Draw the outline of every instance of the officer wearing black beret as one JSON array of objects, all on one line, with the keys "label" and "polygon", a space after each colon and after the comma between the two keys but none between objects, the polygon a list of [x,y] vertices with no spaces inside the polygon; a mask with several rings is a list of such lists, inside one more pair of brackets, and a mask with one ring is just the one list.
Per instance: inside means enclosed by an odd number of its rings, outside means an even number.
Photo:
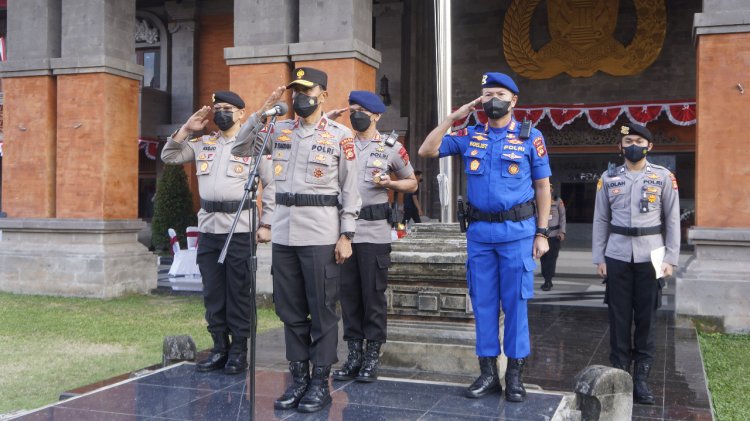
[{"label": "officer wearing black beret", "polygon": [[[224,264],[219,264],[218,259],[244,193],[244,187],[254,164],[253,157],[241,157],[232,153],[232,147],[243,131],[253,138],[261,126],[260,116],[278,101],[284,91],[283,87],[273,92],[258,111],[249,117],[245,125],[240,124],[245,112],[245,103],[239,95],[230,91],[217,91],[212,96],[213,107],[204,106],[190,117],[181,128],[169,137],[161,155],[162,160],[168,164],[182,164],[195,161],[201,208],[198,213],[199,238],[198,242],[197,261],[202,278],[205,313],[207,328],[213,339],[213,349],[208,358],[197,363],[196,371],[209,371],[223,369],[226,374],[239,374],[246,370],[247,339],[251,332],[251,297],[248,267],[252,243],[250,236],[250,203],[246,201],[229,247]],[[273,174],[270,160],[262,159],[258,168],[263,188],[263,210],[256,241],[263,242],[270,241],[270,227],[274,206]],[[202,131],[207,124],[210,112],[220,131],[192,138],[192,132]]]},{"label": "officer wearing black beret", "polygon": [[[610,360],[614,367],[630,371],[631,361],[635,361],[634,376],[634,401],[643,404],[654,404],[654,396],[647,383],[655,351],[654,329],[657,309],[660,305],[661,278],[671,276],[678,262],[680,243],[679,198],[677,182],[673,174],[666,168],[649,162],[646,157],[653,147],[653,135],[644,125],[626,124],[618,127],[618,149],[625,159],[624,164],[604,172],[597,183],[592,241],[593,262],[599,275],[606,280],[605,301],[608,305],[610,332]],[[666,248],[663,260],[659,265],[660,273],[656,274],[651,254],[662,247]],[[636,330],[631,334],[633,323]]]}]

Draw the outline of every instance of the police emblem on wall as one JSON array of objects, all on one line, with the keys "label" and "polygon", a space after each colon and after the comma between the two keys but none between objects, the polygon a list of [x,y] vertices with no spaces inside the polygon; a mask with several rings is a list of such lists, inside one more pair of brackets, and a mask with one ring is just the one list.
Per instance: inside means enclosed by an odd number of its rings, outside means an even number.
[{"label": "police emblem on wall", "polygon": [[532,48],[530,30],[534,13],[541,0],[513,0],[505,15],[503,27],[503,47],[505,58],[514,72],[531,79],[548,79],[564,72],[573,77],[588,77],[599,71],[617,76],[625,76],[637,74],[649,67],[661,53],[666,33],[666,9],[664,0],[634,0],[637,26],[631,42],[626,47],[613,36],[618,22],[619,0],[602,0],[594,2],[583,2],[575,0],[546,1],[550,42],[537,51]]}]

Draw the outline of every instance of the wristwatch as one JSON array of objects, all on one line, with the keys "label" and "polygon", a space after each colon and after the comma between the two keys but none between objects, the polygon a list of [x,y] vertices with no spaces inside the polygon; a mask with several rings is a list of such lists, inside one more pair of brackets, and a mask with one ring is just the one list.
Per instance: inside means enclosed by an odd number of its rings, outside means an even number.
[{"label": "wristwatch", "polygon": [[543,228],[536,228],[536,233],[534,233],[538,236],[541,236],[545,238],[549,238],[549,231],[550,233],[549,227],[545,227]]},{"label": "wristwatch", "polygon": [[347,239],[352,240],[355,234],[354,232],[342,232],[341,235],[345,236]]}]

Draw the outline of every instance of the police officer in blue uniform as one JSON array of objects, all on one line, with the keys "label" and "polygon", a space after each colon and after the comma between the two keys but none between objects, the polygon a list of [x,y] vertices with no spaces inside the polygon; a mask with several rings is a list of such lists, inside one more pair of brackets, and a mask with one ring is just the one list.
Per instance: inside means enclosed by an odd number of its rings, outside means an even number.
[{"label": "police officer in blue uniform", "polygon": [[[429,134],[419,150],[420,157],[442,157],[459,154],[463,159],[467,179],[470,223],[467,234],[467,280],[476,323],[476,348],[481,374],[466,391],[466,397],[477,398],[501,390],[497,368],[497,357],[501,352],[498,336],[498,318],[501,303],[505,316],[503,349],[508,359],[505,399],[512,402],[522,402],[527,395],[522,382],[523,368],[530,349],[527,309],[527,302],[533,295],[533,272],[536,266],[535,260],[548,251],[548,221],[551,200],[549,179],[551,172],[544,138],[538,130],[523,125],[512,117],[512,110],[518,100],[518,87],[510,77],[502,73],[490,72],[482,76],[482,96],[464,105],[449,115]],[[469,127],[444,135],[456,121],[465,118],[480,103],[488,117],[488,124]]]}]

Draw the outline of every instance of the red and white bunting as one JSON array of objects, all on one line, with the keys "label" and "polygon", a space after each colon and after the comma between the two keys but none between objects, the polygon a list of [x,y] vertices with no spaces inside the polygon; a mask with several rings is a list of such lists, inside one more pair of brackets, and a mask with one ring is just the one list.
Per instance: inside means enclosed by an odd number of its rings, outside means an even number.
[{"label": "red and white bunting", "polygon": [[[602,104],[556,104],[518,107],[514,109],[514,116],[518,121],[529,120],[536,126],[540,120],[546,117],[550,119],[551,124],[558,130],[571,123],[581,116],[585,115],[590,126],[599,130],[604,130],[613,127],[623,112],[632,123],[644,125],[658,118],[662,112],[666,112],[668,118],[674,125],[687,126],[696,124],[696,108],[695,101],[650,101],[648,102],[637,102]],[[453,131],[470,125],[486,123],[487,118],[480,104],[468,117],[453,123]]]},{"label": "red and white bunting", "polygon": [[139,144],[139,149],[143,150],[146,157],[155,161],[158,150],[158,144],[159,144],[158,140],[150,139],[145,139],[141,138],[137,140]]}]

